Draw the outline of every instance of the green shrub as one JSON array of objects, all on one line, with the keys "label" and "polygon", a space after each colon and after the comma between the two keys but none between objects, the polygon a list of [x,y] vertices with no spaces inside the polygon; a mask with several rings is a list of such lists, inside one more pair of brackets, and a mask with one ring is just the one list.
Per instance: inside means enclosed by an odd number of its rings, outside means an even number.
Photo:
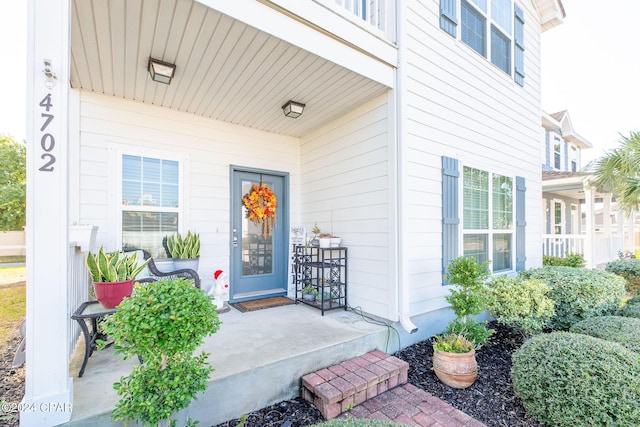
[{"label": "green shrub", "polygon": [[562,332],[555,332],[550,334],[540,334],[530,339],[513,355],[512,378],[515,393],[521,399],[526,410],[539,421],[552,426],[640,426],[640,355],[618,344],[585,335]]},{"label": "green shrub", "polygon": [[630,304],[628,303],[618,311],[618,315],[621,316],[633,318],[640,319],[640,304]]},{"label": "green shrub", "polygon": [[487,342],[493,331],[487,328],[485,323],[479,323],[470,316],[482,313],[486,308],[482,295],[483,286],[490,274],[488,267],[489,261],[479,264],[475,257],[466,258],[462,256],[454,259],[449,263],[445,277],[451,285],[457,285],[450,288],[450,295],[444,297],[450,304],[457,317],[449,324],[447,332],[451,334],[463,335],[478,348],[483,344]]},{"label": "green shrub", "polygon": [[404,424],[400,424],[388,421],[365,419],[343,418],[345,419],[334,419],[318,424],[313,425],[316,427],[397,427],[404,426]]},{"label": "green shrub", "polygon": [[640,289],[640,259],[620,259],[608,263],[605,268],[606,271],[610,272],[622,277],[626,280],[626,291],[634,295],[637,294]]},{"label": "green shrub", "polygon": [[196,356],[192,355],[203,343],[204,337],[216,333],[220,326],[215,307],[208,296],[183,278],[162,280],[144,285],[137,284],[132,296],[123,300],[114,314],[108,317],[103,324],[104,331],[114,340],[116,353],[123,354],[124,358],[139,356],[145,363],[134,367],[131,374],[114,383],[114,388],[121,397],[112,414],[113,420],[127,422],[136,420],[145,425],[156,425],[161,420],[166,421],[176,412],[186,407],[196,397],[198,392],[206,390],[209,376],[213,369],[208,362],[208,353],[202,352]]},{"label": "green shrub", "polygon": [[617,310],[625,294],[624,279],[611,273],[600,270],[594,270],[566,267],[544,267],[520,272],[521,277],[539,279],[551,287],[551,297],[555,303],[555,315],[549,323],[549,327],[554,330],[567,330],[574,324],[587,318],[611,313]]},{"label": "green shrub", "polygon": [[491,315],[499,322],[513,328],[526,335],[530,335],[542,332],[554,314],[554,302],[549,296],[551,288],[541,281],[536,279],[528,279],[521,277],[512,278],[505,276],[500,276],[487,284],[484,289],[485,299]]},{"label": "green shrub", "polygon": [[583,334],[613,342],[616,342],[635,352],[640,352],[640,319],[628,317],[612,316],[604,316],[600,317],[595,317],[584,320],[575,324],[571,327],[570,332]]},{"label": "green shrub", "polygon": [[627,301],[628,306],[629,305],[639,305],[640,303],[640,295],[638,295]]},{"label": "green shrub", "polygon": [[586,262],[583,255],[579,254],[566,254],[565,257],[552,256],[546,255],[543,256],[543,266],[562,266],[578,268],[583,268],[586,264]]}]

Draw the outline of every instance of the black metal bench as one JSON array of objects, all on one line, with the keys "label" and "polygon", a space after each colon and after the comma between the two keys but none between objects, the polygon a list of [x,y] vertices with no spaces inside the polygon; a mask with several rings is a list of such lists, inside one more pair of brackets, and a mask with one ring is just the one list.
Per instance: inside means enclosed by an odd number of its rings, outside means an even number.
[{"label": "black metal bench", "polygon": [[[95,301],[86,301],[79,306],[70,318],[77,321],[84,336],[85,344],[85,352],[83,362],[78,376],[82,378],[89,358],[97,347],[96,340],[99,336],[97,321],[101,318],[109,315],[115,313],[116,309],[106,309],[100,305]],[[147,266],[149,273],[149,277],[136,279],[136,282],[143,283],[151,283],[162,279],[183,278],[193,281],[194,286],[200,289],[201,282],[198,274],[195,270],[189,269],[181,269],[168,272],[163,272],[159,271],[155,264],[153,259],[147,251],[139,249],[128,249],[124,252],[129,252],[142,251],[145,260],[151,259]],[[91,330],[86,324],[87,319],[91,324]]]}]

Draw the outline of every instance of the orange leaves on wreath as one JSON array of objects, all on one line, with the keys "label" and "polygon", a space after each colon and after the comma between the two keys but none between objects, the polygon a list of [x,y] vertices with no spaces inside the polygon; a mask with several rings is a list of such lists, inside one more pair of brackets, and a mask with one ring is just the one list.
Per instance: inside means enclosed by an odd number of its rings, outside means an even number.
[{"label": "orange leaves on wreath", "polygon": [[263,182],[260,185],[254,184],[251,191],[242,198],[243,205],[247,208],[247,218],[258,224],[262,224],[263,236],[265,239],[271,235],[272,230],[275,226],[276,218],[277,198],[273,191],[267,187]]}]

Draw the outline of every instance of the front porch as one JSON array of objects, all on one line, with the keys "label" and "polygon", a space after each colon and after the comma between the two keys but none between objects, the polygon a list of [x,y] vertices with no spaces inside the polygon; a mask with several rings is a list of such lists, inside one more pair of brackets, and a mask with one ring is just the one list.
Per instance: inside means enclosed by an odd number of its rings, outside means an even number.
[{"label": "front porch", "polygon": [[[203,426],[215,425],[300,394],[300,379],[303,375],[376,349],[390,353],[398,349],[397,335],[389,328],[367,322],[360,316],[352,312],[339,311],[327,312],[323,317],[317,309],[299,304],[242,313],[234,309],[220,315],[222,325],[218,333],[206,339],[202,349],[210,353],[209,361],[214,368],[207,391],[176,417],[180,425],[189,417],[200,421]],[[95,353],[90,358],[83,378],[77,377],[82,360],[84,347],[81,339],[74,350],[69,373],[73,378],[73,410],[69,426],[118,426],[109,417],[119,398],[111,385],[123,375],[128,375],[138,360],[124,360],[110,348]]]},{"label": "front porch", "polygon": [[636,214],[627,217],[618,210],[614,195],[600,190],[593,184],[591,175],[577,172],[547,172],[542,174],[544,232],[542,243],[543,255],[564,257],[568,254],[580,254],[584,256],[587,268],[596,268],[618,258],[619,252],[626,251],[635,252]]}]

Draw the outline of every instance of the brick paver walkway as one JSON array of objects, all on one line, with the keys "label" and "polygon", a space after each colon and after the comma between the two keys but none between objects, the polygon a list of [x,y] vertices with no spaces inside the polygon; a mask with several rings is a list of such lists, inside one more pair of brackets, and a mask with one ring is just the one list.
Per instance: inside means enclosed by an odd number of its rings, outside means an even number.
[{"label": "brick paver walkway", "polygon": [[373,419],[391,421],[411,426],[450,427],[481,427],[485,425],[429,393],[410,384],[404,384],[370,399],[337,417],[342,418]]}]

